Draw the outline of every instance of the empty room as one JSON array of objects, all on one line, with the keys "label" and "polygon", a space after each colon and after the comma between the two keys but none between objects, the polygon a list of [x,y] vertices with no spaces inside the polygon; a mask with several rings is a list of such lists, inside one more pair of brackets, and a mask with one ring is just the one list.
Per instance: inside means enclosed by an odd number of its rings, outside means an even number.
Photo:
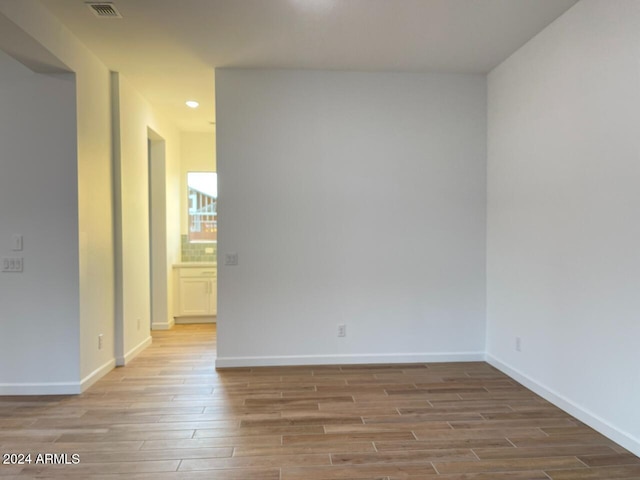
[{"label": "empty room", "polygon": [[640,0],[0,0],[0,456],[0,478],[333,480],[517,480],[640,479],[640,221]]}]

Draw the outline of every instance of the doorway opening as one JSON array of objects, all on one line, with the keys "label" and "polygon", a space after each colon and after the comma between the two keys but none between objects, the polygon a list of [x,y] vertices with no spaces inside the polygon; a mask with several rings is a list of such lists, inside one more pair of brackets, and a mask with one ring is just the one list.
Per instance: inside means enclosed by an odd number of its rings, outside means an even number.
[{"label": "doorway opening", "polygon": [[169,310],[169,275],[167,263],[167,223],[166,200],[166,148],[165,139],[148,127],[148,180],[149,249],[150,305],[151,330],[168,330],[174,325]]}]

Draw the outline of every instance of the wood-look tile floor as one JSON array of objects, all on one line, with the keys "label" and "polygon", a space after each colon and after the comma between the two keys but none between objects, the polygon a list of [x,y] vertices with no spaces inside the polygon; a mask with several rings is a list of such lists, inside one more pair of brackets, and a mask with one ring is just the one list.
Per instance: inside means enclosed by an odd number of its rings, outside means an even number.
[{"label": "wood-look tile floor", "polygon": [[79,465],[0,465],[0,480],[11,478],[126,479],[316,480],[325,479],[371,480],[413,479],[468,480],[511,480],[640,479],[640,459],[634,456],[485,363],[262,368],[215,371],[215,327],[211,325],[181,325],[168,332],[153,332],[154,343],[127,367],[116,369],[82,395],[50,397],[0,397],[0,453],[78,453]]}]

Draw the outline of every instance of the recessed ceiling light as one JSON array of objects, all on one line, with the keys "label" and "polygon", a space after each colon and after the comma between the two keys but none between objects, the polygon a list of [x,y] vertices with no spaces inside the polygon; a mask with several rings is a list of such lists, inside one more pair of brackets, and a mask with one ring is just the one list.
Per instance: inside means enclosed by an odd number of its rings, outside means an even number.
[{"label": "recessed ceiling light", "polygon": [[187,106],[194,109],[198,107],[199,106],[199,102],[193,100],[189,100],[185,102]]}]

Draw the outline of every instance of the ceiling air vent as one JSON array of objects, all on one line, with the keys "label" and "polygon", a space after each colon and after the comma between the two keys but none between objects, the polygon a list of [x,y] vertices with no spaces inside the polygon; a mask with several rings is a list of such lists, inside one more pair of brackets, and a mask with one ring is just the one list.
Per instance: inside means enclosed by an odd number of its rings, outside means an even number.
[{"label": "ceiling air vent", "polygon": [[105,18],[122,18],[122,16],[117,10],[112,3],[106,2],[90,2],[85,3],[96,17]]}]

